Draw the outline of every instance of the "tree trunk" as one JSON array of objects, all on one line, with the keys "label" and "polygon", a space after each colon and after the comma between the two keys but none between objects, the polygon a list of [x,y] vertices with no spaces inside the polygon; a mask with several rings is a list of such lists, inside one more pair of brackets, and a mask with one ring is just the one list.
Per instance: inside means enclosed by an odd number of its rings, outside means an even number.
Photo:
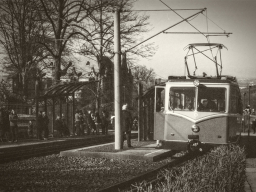
[{"label": "tree trunk", "polygon": [[60,56],[58,56],[54,58],[55,62],[54,73],[54,77],[53,81],[54,83],[58,83],[58,82],[60,79]]}]

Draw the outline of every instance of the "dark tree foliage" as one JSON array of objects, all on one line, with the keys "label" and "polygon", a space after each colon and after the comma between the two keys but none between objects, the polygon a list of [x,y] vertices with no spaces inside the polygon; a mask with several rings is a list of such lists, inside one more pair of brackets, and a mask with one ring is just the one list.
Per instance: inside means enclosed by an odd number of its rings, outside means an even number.
[{"label": "dark tree foliage", "polygon": [[155,78],[156,74],[155,75],[154,69],[150,68],[149,70],[145,65],[141,65],[134,67],[132,70],[132,72],[134,80],[134,90],[137,90],[137,84],[139,80],[142,83],[143,87],[143,91],[145,91],[153,85],[154,85]]},{"label": "dark tree foliage", "polygon": [[32,70],[37,67],[36,65],[42,62],[47,56],[45,52],[43,47],[39,44],[37,42],[41,34],[41,27],[38,22],[38,12],[34,9],[35,5],[32,0],[2,0],[0,4],[0,43],[4,54],[4,58],[1,67],[11,76],[17,76],[21,91],[22,96],[27,94],[27,82]]}]

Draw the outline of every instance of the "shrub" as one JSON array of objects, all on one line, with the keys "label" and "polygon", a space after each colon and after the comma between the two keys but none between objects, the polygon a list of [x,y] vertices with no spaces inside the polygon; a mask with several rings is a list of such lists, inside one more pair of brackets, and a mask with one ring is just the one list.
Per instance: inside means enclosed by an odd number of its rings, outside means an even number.
[{"label": "shrub", "polygon": [[152,188],[152,186],[139,191],[159,191],[163,192],[178,191],[186,192],[213,191],[220,191],[237,192],[244,191],[245,176],[246,158],[244,149],[234,145],[230,145],[228,146],[220,146],[214,149],[209,153],[203,156],[197,158],[193,160],[189,161],[180,167],[174,168],[170,170],[164,170],[162,173],[165,179],[164,182],[159,183]]}]

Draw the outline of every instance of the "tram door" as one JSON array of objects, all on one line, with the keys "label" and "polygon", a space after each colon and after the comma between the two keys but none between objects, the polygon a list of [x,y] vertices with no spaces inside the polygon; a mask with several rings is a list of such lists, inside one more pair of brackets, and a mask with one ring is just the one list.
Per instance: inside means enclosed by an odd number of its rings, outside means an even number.
[{"label": "tram door", "polygon": [[165,106],[165,87],[163,86],[156,86],[155,89],[155,98],[154,115],[154,139],[157,140],[163,140],[164,138],[164,127],[165,117],[164,112]]}]

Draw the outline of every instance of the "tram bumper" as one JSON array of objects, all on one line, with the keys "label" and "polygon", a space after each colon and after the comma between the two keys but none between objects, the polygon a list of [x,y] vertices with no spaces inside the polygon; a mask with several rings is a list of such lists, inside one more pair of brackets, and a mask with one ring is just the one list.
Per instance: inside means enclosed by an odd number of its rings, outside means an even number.
[{"label": "tram bumper", "polygon": [[188,135],[188,141],[187,148],[188,152],[196,152],[200,151],[201,152],[203,151],[203,147],[201,142],[199,140],[199,135]]}]

